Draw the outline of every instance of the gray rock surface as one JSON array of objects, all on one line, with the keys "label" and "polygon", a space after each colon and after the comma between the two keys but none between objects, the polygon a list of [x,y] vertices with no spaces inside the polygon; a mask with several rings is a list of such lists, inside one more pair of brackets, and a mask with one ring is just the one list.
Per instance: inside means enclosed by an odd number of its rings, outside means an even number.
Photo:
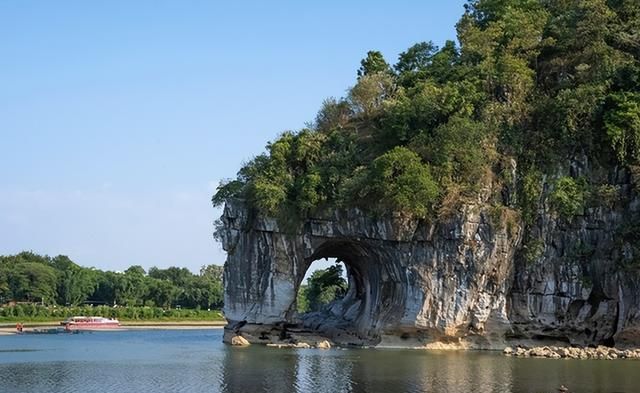
[{"label": "gray rock surface", "polygon": [[543,346],[545,347],[534,347],[532,348],[518,347],[515,350],[511,347],[507,347],[502,351],[506,356],[527,357],[538,357],[556,359],[566,358],[573,359],[599,359],[604,360],[627,359],[640,359],[640,349],[631,350],[629,349],[624,350],[602,346],[581,348],[573,347]]},{"label": "gray rock surface", "polygon": [[[515,258],[513,286],[510,290],[509,319],[513,326],[512,336],[532,338],[539,340],[559,340],[576,345],[640,346],[640,266],[634,265],[633,260],[638,261],[640,256],[623,253],[632,246],[621,234],[626,226],[639,224],[640,201],[624,171],[617,171],[608,179],[617,189],[616,201],[609,206],[593,201],[594,207],[588,207],[582,214],[570,219],[563,219],[552,213],[546,201],[541,201],[537,220],[530,230],[530,244],[536,244],[540,252],[533,258]],[[640,239],[634,238],[632,242],[639,243]]]},{"label": "gray rock surface", "polygon": [[[238,332],[252,342],[270,343],[286,341],[292,333],[320,336],[342,345],[376,345],[388,334],[428,347],[439,343],[454,348],[502,349],[507,345],[527,341],[562,342],[581,345],[640,345],[640,284],[638,271],[621,266],[620,260],[639,258],[629,254],[633,248],[618,236],[621,227],[640,211],[640,201],[632,190],[628,176],[621,171],[614,174],[611,179],[620,192],[614,205],[588,208],[582,215],[568,219],[560,217],[549,208],[545,198],[541,198],[536,222],[526,230],[517,210],[505,207],[495,208],[489,191],[477,200],[464,203],[450,217],[431,222],[405,219],[399,216],[374,218],[356,209],[332,212],[307,219],[298,229],[281,228],[274,219],[257,215],[238,200],[228,201],[224,209],[219,235],[228,254],[224,272],[225,292],[224,313],[229,322],[227,338]],[[301,316],[296,311],[296,293],[311,262],[323,258],[339,258],[347,267],[350,285],[346,298],[324,311]],[[523,248],[538,247],[525,258]],[[509,199],[515,198],[511,189]]]}]

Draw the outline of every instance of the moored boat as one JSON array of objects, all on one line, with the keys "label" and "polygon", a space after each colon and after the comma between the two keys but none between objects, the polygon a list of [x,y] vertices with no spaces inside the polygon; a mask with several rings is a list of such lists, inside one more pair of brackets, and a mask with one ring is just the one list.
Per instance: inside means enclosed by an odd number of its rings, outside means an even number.
[{"label": "moored boat", "polygon": [[95,317],[75,316],[67,319],[59,324],[64,326],[65,329],[70,330],[82,330],[105,329],[110,329],[119,328],[120,324],[117,319],[113,319],[101,317]]}]

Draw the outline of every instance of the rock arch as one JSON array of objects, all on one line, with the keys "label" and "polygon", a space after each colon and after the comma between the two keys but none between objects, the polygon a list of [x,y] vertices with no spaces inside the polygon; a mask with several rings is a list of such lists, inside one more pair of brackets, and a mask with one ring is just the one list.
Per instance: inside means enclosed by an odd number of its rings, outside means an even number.
[{"label": "rock arch", "polygon": [[[379,343],[387,334],[418,339],[423,343],[431,341],[455,341],[465,346],[490,347],[493,334],[502,333],[509,328],[506,307],[513,255],[521,233],[510,233],[504,228],[496,228],[481,209],[466,209],[457,217],[434,224],[400,217],[372,218],[357,210],[335,211],[325,216],[310,218],[295,232],[282,229],[274,219],[253,215],[241,201],[230,201],[225,206],[219,235],[228,256],[225,266],[225,316],[229,322],[225,338],[240,333],[250,341],[266,343],[286,338],[288,334],[320,334],[342,344],[370,345]],[[300,321],[295,310],[295,296],[306,271],[313,260],[334,256],[345,262],[352,283],[346,297],[327,314],[311,316]]]},{"label": "rock arch", "polygon": [[[305,315],[301,325],[330,336],[351,332],[354,336],[350,337],[350,341],[361,342],[375,341],[384,327],[391,321],[400,319],[406,298],[407,278],[404,269],[393,256],[388,254],[383,246],[369,240],[337,239],[328,239],[319,244],[305,261],[302,277],[313,261],[324,258],[336,258],[345,264],[349,280],[349,289],[346,296],[326,311]],[[296,283],[298,288],[302,281],[299,273]]]}]

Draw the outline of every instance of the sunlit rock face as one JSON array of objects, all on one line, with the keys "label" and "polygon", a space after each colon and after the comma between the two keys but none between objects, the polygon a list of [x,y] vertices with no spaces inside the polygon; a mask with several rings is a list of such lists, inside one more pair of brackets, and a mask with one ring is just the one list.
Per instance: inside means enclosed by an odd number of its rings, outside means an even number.
[{"label": "sunlit rock face", "polygon": [[[540,202],[538,218],[530,229],[531,242],[538,250],[534,259],[515,258],[514,281],[510,293],[510,318],[513,336],[531,338],[539,340],[558,340],[578,345],[640,346],[640,255],[633,255],[632,245],[640,243],[638,236],[623,235],[631,227],[640,225],[640,201],[629,174],[623,170],[617,170],[608,174],[607,182],[615,187],[616,195],[612,203],[595,200],[581,214],[570,219],[560,219],[553,213],[548,203]],[[573,176],[594,176],[595,172],[585,162],[572,168]]]},{"label": "sunlit rock face", "polygon": [[[510,327],[507,312],[508,290],[511,286],[513,254],[520,239],[519,226],[509,227],[492,224],[487,212],[469,205],[454,217],[437,223],[402,219],[398,217],[379,219],[369,217],[356,209],[310,219],[295,234],[281,229],[273,219],[251,216],[241,201],[226,204],[223,216],[223,247],[229,253],[225,268],[225,313],[231,328],[244,330],[245,335],[265,336],[276,326],[295,325],[345,344],[370,345],[379,343],[385,334],[419,339],[424,342],[447,340],[470,340],[475,346],[492,347],[491,340],[501,339]],[[296,293],[308,268],[314,260],[332,257],[343,261],[347,267],[350,285],[347,296],[324,312],[300,316],[296,312]]]},{"label": "sunlit rock face", "polygon": [[[256,215],[240,201],[231,201],[225,206],[220,234],[228,257],[225,266],[225,315],[229,322],[227,338],[239,334],[251,341],[267,343],[279,340],[301,338],[295,334],[316,335],[317,341],[325,337],[344,345],[390,345],[444,348],[500,348],[518,341],[539,341],[588,345],[640,345],[640,279],[637,268],[622,267],[621,261],[640,258],[630,254],[631,247],[619,238],[620,228],[640,211],[640,203],[626,175],[622,172],[611,176],[619,191],[619,201],[612,206],[587,208],[583,215],[567,220],[552,212],[542,197],[537,219],[528,229],[529,241],[524,245],[524,225],[515,209],[494,207],[489,201],[490,190],[476,201],[461,205],[452,213],[433,222],[404,219],[398,216],[374,218],[356,209],[336,211],[308,219],[295,231],[281,228],[274,219]],[[296,293],[312,261],[332,257],[343,261],[347,268],[350,286],[346,296],[322,312],[299,315],[296,311]],[[533,258],[523,256],[532,243],[540,250]]]}]

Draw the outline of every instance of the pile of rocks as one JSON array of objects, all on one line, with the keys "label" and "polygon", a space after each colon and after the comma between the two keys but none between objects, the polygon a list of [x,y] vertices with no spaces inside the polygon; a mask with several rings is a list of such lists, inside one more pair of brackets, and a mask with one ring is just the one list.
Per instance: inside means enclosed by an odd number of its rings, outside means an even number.
[{"label": "pile of rocks", "polygon": [[[266,344],[267,347],[280,348],[287,348],[308,349],[312,348],[325,349],[330,349],[333,345],[327,340],[319,340],[311,343],[296,340],[296,341],[285,342],[271,343]],[[240,335],[234,335],[229,341],[232,346],[248,346],[252,344],[244,337]]]},{"label": "pile of rocks", "polygon": [[640,349],[628,349],[624,350],[602,346],[581,348],[577,347],[565,347],[549,346],[528,348],[521,346],[515,348],[509,347],[504,349],[503,353],[508,356],[525,357],[537,357],[557,359],[563,358],[576,359],[603,359],[607,360],[620,359],[640,359]]},{"label": "pile of rocks", "polygon": [[270,343],[266,344],[267,347],[282,348],[287,348],[308,349],[312,348],[325,349],[331,349],[331,344],[325,340],[318,342],[314,345],[305,342],[289,343]]}]

